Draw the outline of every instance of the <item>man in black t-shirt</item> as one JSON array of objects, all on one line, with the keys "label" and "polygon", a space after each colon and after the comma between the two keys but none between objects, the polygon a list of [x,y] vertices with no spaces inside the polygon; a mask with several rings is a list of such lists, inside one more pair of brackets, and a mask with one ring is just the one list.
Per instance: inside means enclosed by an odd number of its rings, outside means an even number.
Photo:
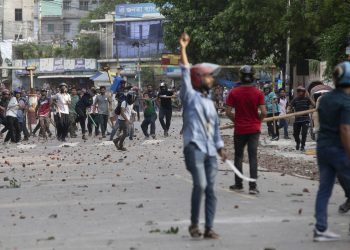
[{"label": "man in black t-shirt", "polygon": [[[295,139],[296,145],[296,150],[299,150],[304,151],[305,149],[305,145],[310,119],[308,114],[304,115],[296,116],[295,121],[293,125],[293,135]],[[291,101],[290,106],[294,111],[295,112],[299,112],[308,110],[311,106],[315,106],[314,102],[310,97],[306,95],[306,90],[304,87],[300,86],[297,89],[297,96]],[[300,131],[302,135],[301,141],[300,138]]]},{"label": "man in black t-shirt", "polygon": [[[169,134],[168,133],[170,127],[172,115],[172,98],[174,97],[174,93],[168,90],[166,85],[163,81],[160,85],[160,90],[158,94],[159,114],[159,120],[162,127],[164,131],[164,135],[166,138]],[[165,121],[164,123],[164,119],[165,117]]]}]

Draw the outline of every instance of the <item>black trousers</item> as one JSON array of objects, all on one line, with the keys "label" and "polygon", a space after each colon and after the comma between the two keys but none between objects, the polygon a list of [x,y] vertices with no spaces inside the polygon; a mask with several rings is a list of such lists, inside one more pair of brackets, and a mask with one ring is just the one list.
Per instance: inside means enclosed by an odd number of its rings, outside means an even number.
[{"label": "black trousers", "polygon": [[[273,138],[275,137],[279,137],[279,128],[278,121],[277,120],[273,121],[267,122],[268,132],[268,134],[272,136]],[[267,117],[273,117],[273,114],[267,114]],[[274,116],[279,116],[279,113],[275,113]]]},{"label": "black trousers", "polygon": [[[301,147],[305,147],[305,144],[307,136],[308,131],[309,123],[308,121],[304,122],[295,122],[293,125],[293,134],[295,141],[297,145],[301,145]],[[301,141],[300,138],[300,132],[301,134]]]},{"label": "black trousers", "polygon": [[[170,127],[171,123],[172,113],[172,108],[166,108],[160,107],[159,112],[159,120],[162,127],[164,131],[168,131]],[[164,119],[165,117],[165,121],[164,123]]]},{"label": "black trousers", "polygon": [[83,135],[87,134],[86,133],[86,119],[87,117],[86,112],[85,112],[80,108],[77,107],[76,110],[77,115],[77,119],[79,122],[82,132]]},{"label": "black trousers", "polygon": [[[248,146],[248,152],[250,171],[250,177],[254,179],[257,179],[258,164],[257,163],[257,152],[260,134],[261,133],[253,133],[255,134],[234,135],[234,142],[235,156],[234,163],[235,161],[235,166],[242,174],[242,168],[244,153],[244,149],[247,144]],[[242,186],[242,179],[235,175],[235,185],[240,186]],[[256,188],[256,182],[250,182],[249,184],[250,188]]]},{"label": "black trousers", "polygon": [[98,118],[99,122],[101,128],[102,136],[105,136],[107,127],[108,119],[108,115],[104,114],[98,114]]},{"label": "black trousers", "polygon": [[54,116],[57,130],[57,139],[60,140],[65,140],[66,136],[67,137],[69,129],[69,114],[65,114],[59,113],[61,114],[57,114]]},{"label": "black trousers", "polygon": [[7,116],[6,117],[6,121],[8,132],[5,138],[5,142],[9,141],[11,138],[11,142],[13,142],[18,143],[20,140],[20,129],[17,117]]},{"label": "black trousers", "polygon": [[[92,134],[93,126],[95,126],[95,135],[98,136],[99,134],[99,124],[97,116],[99,114],[91,114],[89,115],[88,116],[88,122],[87,126],[88,128],[89,134]],[[96,126],[94,124],[95,122]]]}]

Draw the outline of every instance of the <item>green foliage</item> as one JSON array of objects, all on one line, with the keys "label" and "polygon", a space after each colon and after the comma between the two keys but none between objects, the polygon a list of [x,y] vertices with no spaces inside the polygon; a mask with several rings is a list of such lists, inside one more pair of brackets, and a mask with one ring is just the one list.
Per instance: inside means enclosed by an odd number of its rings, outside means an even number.
[{"label": "green foliage", "polygon": [[220,0],[214,1],[184,0],[154,0],[161,9],[161,13],[169,20],[165,25],[165,42],[167,47],[175,53],[178,48],[178,37],[184,30],[191,35],[191,43],[188,51],[192,62],[209,61],[226,64],[261,63],[272,60],[279,66],[285,66],[286,40],[290,33],[291,50],[290,56],[291,64],[299,59],[327,60],[329,67],[333,67],[336,62],[343,60],[347,36],[350,31],[349,15],[350,11],[350,1],[338,0],[308,0],[298,1],[290,0],[291,4],[288,8],[288,0],[266,0],[262,1],[250,0]]},{"label": "green foliage", "polygon": [[72,48],[74,47],[68,45],[57,47],[56,46],[31,43],[18,45],[14,47],[15,60],[16,59],[46,58],[60,57],[71,58],[98,58],[100,49],[100,44],[99,39],[95,36],[87,35],[83,35],[78,38],[78,44],[77,48]]}]

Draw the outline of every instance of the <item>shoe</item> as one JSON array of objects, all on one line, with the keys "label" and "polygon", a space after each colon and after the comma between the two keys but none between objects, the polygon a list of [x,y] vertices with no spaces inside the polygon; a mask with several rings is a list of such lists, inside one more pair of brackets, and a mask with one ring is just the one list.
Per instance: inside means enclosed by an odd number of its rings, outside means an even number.
[{"label": "shoe", "polygon": [[82,137],[83,140],[87,140],[87,138],[85,134],[83,134]]},{"label": "shoe", "polygon": [[300,149],[301,152],[305,152],[305,149],[303,145]]},{"label": "shoe", "polygon": [[274,137],[270,140],[273,141],[278,141],[279,139],[279,137],[277,136],[275,137]]},{"label": "shoe", "polygon": [[256,187],[254,188],[249,188],[249,194],[254,195],[258,195],[260,193],[258,189]]},{"label": "shoe", "polygon": [[199,228],[198,225],[194,224],[193,224],[191,225],[190,225],[188,229],[190,234],[192,238],[198,238],[202,236],[202,233]]},{"label": "shoe", "polygon": [[77,138],[77,135],[72,135],[69,137],[73,138]]},{"label": "shoe", "polygon": [[284,139],[289,139],[287,140],[292,139],[288,136],[285,136]]},{"label": "shoe", "polygon": [[128,150],[124,147],[118,147],[117,149],[121,151],[126,151]]},{"label": "shoe", "polygon": [[92,133],[89,133],[88,136],[91,137],[92,135]]},{"label": "shoe", "polygon": [[313,238],[315,242],[333,241],[336,241],[340,239],[340,235],[339,235],[328,230],[321,232],[316,229],[314,229],[314,234]]},{"label": "shoe", "polygon": [[151,138],[149,136],[145,136],[144,140],[149,140]]},{"label": "shoe", "polygon": [[133,137],[129,137],[129,140],[133,140]]},{"label": "shoe", "polygon": [[228,188],[232,191],[243,192],[243,186],[238,185],[234,184],[236,185],[232,185]]},{"label": "shoe", "polygon": [[152,135],[150,136],[154,139],[156,139],[156,135]]},{"label": "shoe", "polygon": [[300,149],[300,145],[298,144],[296,144],[296,150],[299,150]]},{"label": "shoe", "polygon": [[166,129],[164,132],[164,136],[167,137],[169,136],[168,131]]},{"label": "shoe", "polygon": [[30,139],[28,137],[24,137],[23,141],[28,141]]},{"label": "shoe", "polygon": [[119,145],[118,147],[119,138],[117,138],[113,140],[113,142],[116,148],[118,149]]},{"label": "shoe", "polygon": [[205,229],[205,231],[203,237],[206,239],[220,239],[220,236],[215,232],[211,229]]},{"label": "shoe", "polygon": [[106,135],[102,135],[102,138],[106,138]]},{"label": "shoe", "polygon": [[350,209],[350,199],[347,199],[343,204],[339,206],[338,212],[342,214],[347,213]]},{"label": "shoe", "polygon": [[48,136],[50,139],[52,137],[52,133],[49,133]]}]

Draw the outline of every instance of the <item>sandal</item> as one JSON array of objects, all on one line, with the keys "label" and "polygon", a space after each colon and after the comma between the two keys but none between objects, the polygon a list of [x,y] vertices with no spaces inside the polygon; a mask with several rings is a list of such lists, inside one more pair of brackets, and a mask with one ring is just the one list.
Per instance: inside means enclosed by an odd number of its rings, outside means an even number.
[{"label": "sandal", "polygon": [[211,229],[206,229],[204,234],[204,238],[207,239],[220,239],[220,236],[215,232]]},{"label": "sandal", "polygon": [[202,236],[202,233],[199,228],[198,226],[199,225],[193,224],[189,226],[189,229],[188,229],[191,236],[191,237],[195,238],[198,238]]}]

